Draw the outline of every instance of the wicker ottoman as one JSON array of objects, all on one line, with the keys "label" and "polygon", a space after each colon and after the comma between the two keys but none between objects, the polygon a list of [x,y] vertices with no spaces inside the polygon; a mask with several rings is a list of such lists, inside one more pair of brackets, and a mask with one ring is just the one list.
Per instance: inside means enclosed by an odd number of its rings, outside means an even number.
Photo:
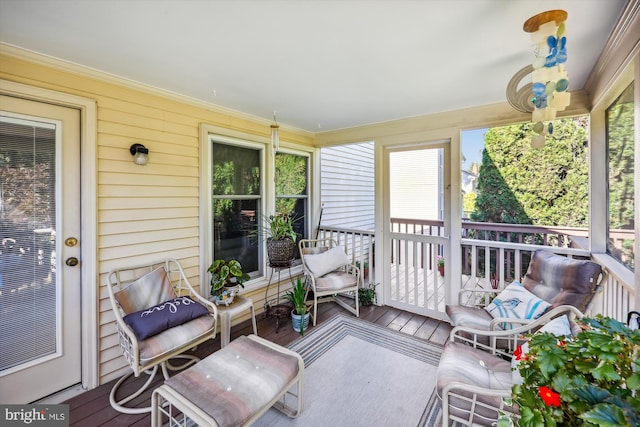
[{"label": "wicker ottoman", "polygon": [[[152,395],[152,426],[161,426],[168,417],[171,425],[182,424],[184,415],[197,424],[207,426],[242,426],[252,424],[272,406],[291,417],[299,415],[303,408],[303,380],[304,364],[300,355],[290,350],[254,335],[238,337],[225,347],[209,356],[190,368],[165,381],[164,385],[157,388]],[[289,404],[295,400],[295,405]]]}]

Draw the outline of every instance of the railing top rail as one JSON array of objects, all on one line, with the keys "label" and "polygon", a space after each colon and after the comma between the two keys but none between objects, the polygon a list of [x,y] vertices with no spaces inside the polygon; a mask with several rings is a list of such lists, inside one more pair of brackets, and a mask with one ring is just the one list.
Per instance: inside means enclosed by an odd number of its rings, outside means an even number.
[{"label": "railing top rail", "polygon": [[402,224],[403,223],[420,225],[439,226],[443,226],[445,223],[441,220],[425,220],[421,219],[399,218],[390,218],[390,222],[394,224],[398,223]]},{"label": "railing top rail", "polygon": [[500,248],[532,252],[539,249],[547,250],[554,253],[568,255],[586,257],[590,257],[590,252],[584,249],[548,246],[532,244],[514,243],[498,241],[486,240],[466,239],[461,239],[462,245],[496,248]]},{"label": "railing top rail", "polygon": [[582,227],[549,226],[540,226],[517,224],[494,223],[474,222],[468,222],[466,221],[462,223],[462,228],[469,229],[476,229],[496,231],[511,231],[523,233],[547,233],[568,234],[584,236],[588,236],[588,228]]},{"label": "railing top rail", "polygon": [[434,243],[438,244],[449,240],[449,237],[443,236],[430,235],[407,233],[399,233],[393,232],[389,234],[390,238],[395,239],[411,241],[415,241],[427,243]]},{"label": "railing top rail", "polygon": [[324,231],[344,233],[353,234],[362,234],[375,235],[375,231],[371,230],[368,230],[354,229],[337,227],[320,225],[318,230]]}]

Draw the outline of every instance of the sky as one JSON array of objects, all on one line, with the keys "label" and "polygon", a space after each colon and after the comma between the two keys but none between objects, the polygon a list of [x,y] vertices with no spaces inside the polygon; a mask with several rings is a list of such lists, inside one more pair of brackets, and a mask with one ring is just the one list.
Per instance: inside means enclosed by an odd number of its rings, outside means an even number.
[{"label": "sky", "polygon": [[462,132],[461,143],[461,147],[462,153],[466,159],[462,164],[462,170],[468,170],[472,163],[482,163],[482,151],[484,147],[484,137],[488,129],[484,129],[467,130]]}]

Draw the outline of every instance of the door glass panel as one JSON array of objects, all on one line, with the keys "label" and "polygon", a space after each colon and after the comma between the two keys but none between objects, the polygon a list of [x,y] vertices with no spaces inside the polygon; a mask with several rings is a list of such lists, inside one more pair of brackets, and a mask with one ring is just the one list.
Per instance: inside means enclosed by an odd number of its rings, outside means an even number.
[{"label": "door glass panel", "polygon": [[55,262],[55,245],[56,213],[55,199],[56,177],[56,130],[54,124],[29,121],[7,117],[0,118],[0,373],[58,352],[57,335],[57,298]]}]

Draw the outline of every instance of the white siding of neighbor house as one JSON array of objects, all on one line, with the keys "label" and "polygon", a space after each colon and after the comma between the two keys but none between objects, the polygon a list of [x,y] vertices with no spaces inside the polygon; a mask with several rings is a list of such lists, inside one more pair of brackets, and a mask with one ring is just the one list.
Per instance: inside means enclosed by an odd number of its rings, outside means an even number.
[{"label": "white siding of neighbor house", "polygon": [[435,220],[442,219],[441,209],[442,205],[442,190],[439,182],[441,174],[440,163],[440,149],[423,149],[408,151],[392,152],[390,159],[390,217],[395,218],[405,218],[429,220]]},{"label": "white siding of neighbor house", "polygon": [[374,142],[361,143],[323,148],[320,150],[321,174],[321,202],[323,206],[321,225],[363,230],[374,230],[375,226],[374,163]]}]

